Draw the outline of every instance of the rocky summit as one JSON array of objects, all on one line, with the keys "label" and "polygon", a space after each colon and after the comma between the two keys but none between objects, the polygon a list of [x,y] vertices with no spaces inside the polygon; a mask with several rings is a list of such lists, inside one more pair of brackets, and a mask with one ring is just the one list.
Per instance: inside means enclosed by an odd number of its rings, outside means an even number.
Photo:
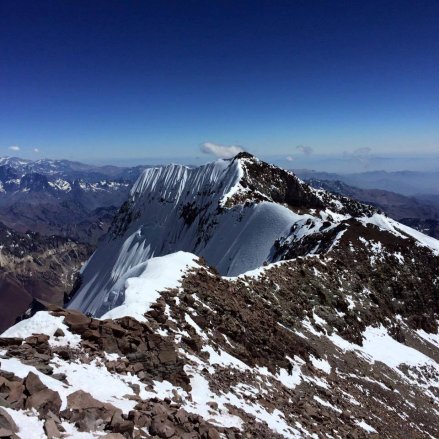
[{"label": "rocky summit", "polygon": [[220,438],[439,438],[439,242],[385,216],[375,208],[308,186],[294,175],[243,153],[230,160],[222,160],[195,169],[173,165],[144,171],[114,220],[108,233],[86,265],[64,308],[52,305],[8,329],[0,338],[0,437],[19,438]]}]

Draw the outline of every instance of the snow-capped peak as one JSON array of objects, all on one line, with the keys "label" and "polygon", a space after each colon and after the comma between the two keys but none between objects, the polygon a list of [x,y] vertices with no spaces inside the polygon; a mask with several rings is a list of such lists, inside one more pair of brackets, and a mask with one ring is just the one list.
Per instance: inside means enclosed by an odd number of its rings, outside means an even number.
[{"label": "snow-capped peak", "polygon": [[181,251],[189,252],[205,258],[208,264],[216,268],[222,275],[235,276],[262,266],[263,264],[296,257],[334,251],[348,228],[364,224],[365,229],[382,217],[381,225],[385,223],[385,217],[372,208],[349,199],[311,188],[292,173],[261,161],[246,153],[242,153],[231,160],[219,160],[197,168],[175,165],[145,170],[133,187],[129,198],[120,209],[105,240],[99,247],[82,272],[82,285],[69,306],[99,316],[124,302],[124,278],[136,275],[148,259]]}]

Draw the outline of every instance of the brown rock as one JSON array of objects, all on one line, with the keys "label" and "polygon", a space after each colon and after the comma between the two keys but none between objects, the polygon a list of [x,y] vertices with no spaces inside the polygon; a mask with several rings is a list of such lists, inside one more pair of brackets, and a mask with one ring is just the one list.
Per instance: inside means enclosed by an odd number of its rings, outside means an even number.
[{"label": "brown rock", "polygon": [[127,420],[123,419],[121,412],[116,412],[113,416],[111,421],[110,428],[114,431],[112,432],[123,433],[128,433],[131,438],[134,428],[134,422]]},{"label": "brown rock", "polygon": [[4,337],[0,337],[0,347],[20,346],[22,344],[23,340],[20,338]]},{"label": "brown rock", "polygon": [[0,392],[5,396],[2,398],[6,404],[0,403],[0,405],[12,406],[12,408],[19,409],[23,408],[25,396],[23,393],[24,392],[24,388],[23,384],[19,381],[10,381],[0,376]]},{"label": "brown rock", "polygon": [[32,372],[29,372],[29,373],[25,379],[24,382],[25,387],[28,394],[31,395],[33,394],[41,391],[47,389],[47,386],[44,385],[36,374]]},{"label": "brown rock", "polygon": [[184,423],[188,422],[188,415],[186,411],[182,408],[181,408],[176,412],[175,417],[176,421],[180,424],[184,424]]},{"label": "brown rock", "polygon": [[220,439],[220,435],[218,431],[214,428],[212,427],[208,429],[207,434],[207,439]]},{"label": "brown rock", "polygon": [[60,358],[67,361],[71,359],[72,354],[69,348],[67,347],[58,348],[56,352]]},{"label": "brown rock", "polygon": [[[79,390],[67,396],[67,409],[62,415],[77,425],[79,431],[93,431],[101,427],[109,424],[112,420],[115,414],[121,412],[119,409],[108,403],[104,403],[95,399],[89,393]],[[124,425],[120,428],[128,429],[128,426]]]},{"label": "brown rock", "polygon": [[70,327],[72,331],[76,333],[81,334],[87,330],[91,321],[91,319],[78,311],[70,310],[65,314],[64,322]]},{"label": "brown rock", "polygon": [[177,359],[177,355],[175,351],[170,349],[168,350],[163,350],[159,352],[159,359],[161,363],[175,363]]},{"label": "brown rock", "polygon": [[28,344],[32,346],[47,343],[49,339],[49,336],[45,334],[35,334],[31,336],[26,338],[25,341]]},{"label": "brown rock", "polygon": [[168,424],[160,419],[154,418],[156,419],[153,419],[152,423],[149,429],[150,434],[159,436],[161,438],[166,439],[170,438],[174,435],[175,431],[175,429],[172,425]]},{"label": "brown rock", "polygon": [[127,439],[122,434],[118,433],[109,433],[103,436],[99,436],[100,439]]},{"label": "brown rock", "polygon": [[92,395],[82,390],[79,390],[67,396],[67,407],[70,409],[74,409],[81,410],[91,408],[99,408],[103,407],[105,403],[99,401],[92,397]]},{"label": "brown rock", "polygon": [[49,439],[56,438],[60,438],[61,434],[54,420],[53,419],[49,419],[45,421],[44,425],[44,429],[46,434]]},{"label": "brown rock", "polygon": [[11,404],[7,401],[6,400],[4,397],[0,396],[0,407],[4,407],[9,408],[11,407]]},{"label": "brown rock", "polygon": [[0,427],[0,438],[11,438],[14,433],[11,430]]},{"label": "brown rock", "polygon": [[60,328],[59,328],[55,331],[54,336],[57,337],[64,337],[65,335],[64,331]]},{"label": "brown rock", "polygon": [[17,426],[12,418],[6,410],[0,407],[0,429],[4,429],[13,432],[11,433],[19,431]]},{"label": "brown rock", "polygon": [[142,363],[135,363],[133,366],[133,372],[136,373],[137,373],[144,369],[144,367]]},{"label": "brown rock", "polygon": [[14,381],[12,380],[17,379],[14,374],[13,372],[3,371],[5,370],[0,370],[0,377],[2,377],[9,381]]},{"label": "brown rock", "polygon": [[56,414],[59,413],[61,406],[61,399],[58,393],[50,389],[46,388],[46,389],[40,391],[33,394],[27,398],[25,405],[26,408],[34,408],[41,414],[46,414],[49,410]]},{"label": "brown rock", "polygon": [[151,424],[151,418],[147,415],[146,414],[136,410],[134,410],[129,413],[129,419],[133,421],[135,425],[139,428],[149,427]]}]

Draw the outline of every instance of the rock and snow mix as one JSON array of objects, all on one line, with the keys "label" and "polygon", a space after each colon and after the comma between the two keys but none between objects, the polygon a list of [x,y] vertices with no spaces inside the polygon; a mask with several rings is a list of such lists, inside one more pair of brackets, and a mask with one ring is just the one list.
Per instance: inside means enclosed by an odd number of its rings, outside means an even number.
[{"label": "rock and snow mix", "polygon": [[432,280],[439,279],[438,245],[363,206],[310,189],[292,175],[245,155],[231,162],[221,161],[196,169],[174,166],[147,170],[135,185],[128,203],[122,209],[109,235],[83,271],[82,285],[67,310],[51,307],[12,327],[0,337],[0,431],[5,437],[140,438],[266,438],[439,437],[439,347],[437,290]]}]

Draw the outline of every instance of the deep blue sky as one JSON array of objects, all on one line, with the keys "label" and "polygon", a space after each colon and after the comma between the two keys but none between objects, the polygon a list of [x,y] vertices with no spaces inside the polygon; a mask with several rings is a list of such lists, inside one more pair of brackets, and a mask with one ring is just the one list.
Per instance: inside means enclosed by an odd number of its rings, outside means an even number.
[{"label": "deep blue sky", "polygon": [[[40,1],[0,0],[0,154],[58,157],[117,162],[117,158],[134,159],[187,157],[190,161],[201,155],[200,145],[206,141],[228,145],[240,145],[260,156],[291,156],[297,167],[306,156],[295,147],[301,144],[312,148],[307,158],[329,154],[338,157],[362,154],[401,154],[419,155],[439,152],[439,1],[250,1],[76,1]],[[9,151],[12,145],[20,146],[20,151]]]}]

